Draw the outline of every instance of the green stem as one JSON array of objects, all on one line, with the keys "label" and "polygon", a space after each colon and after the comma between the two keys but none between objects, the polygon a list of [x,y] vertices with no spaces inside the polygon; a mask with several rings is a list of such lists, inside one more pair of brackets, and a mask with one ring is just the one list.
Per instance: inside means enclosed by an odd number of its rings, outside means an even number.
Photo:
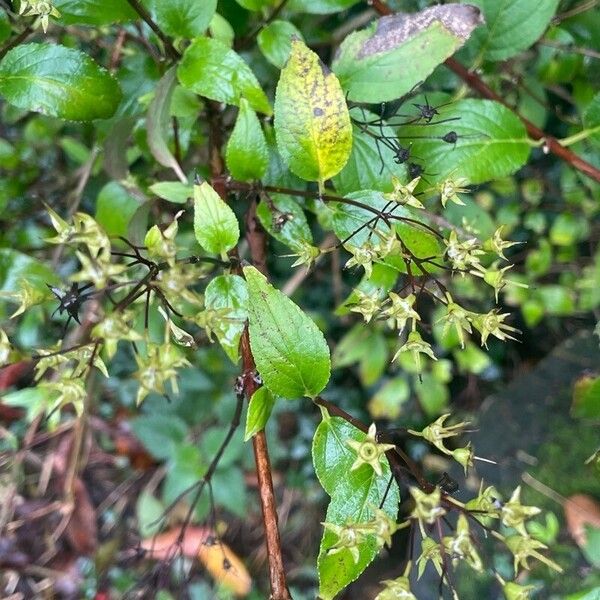
[{"label": "green stem", "polygon": [[564,138],[560,139],[559,142],[562,146],[569,146],[579,142],[583,140],[596,133],[600,132],[600,124],[598,126],[583,130],[571,136]]}]

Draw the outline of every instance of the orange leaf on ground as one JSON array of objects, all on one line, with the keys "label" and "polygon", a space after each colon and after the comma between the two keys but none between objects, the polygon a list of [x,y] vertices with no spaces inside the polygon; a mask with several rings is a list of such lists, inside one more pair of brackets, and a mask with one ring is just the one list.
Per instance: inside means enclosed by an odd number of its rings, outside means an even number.
[{"label": "orange leaf on ground", "polygon": [[582,494],[576,494],[571,496],[565,501],[564,506],[565,516],[569,532],[577,544],[581,547],[586,545],[586,537],[585,526],[588,525],[600,528],[600,504],[589,496]]},{"label": "orange leaf on ground", "polygon": [[151,538],[146,539],[141,542],[141,547],[148,552],[149,557],[158,560],[168,560],[180,555],[192,558],[197,557],[215,581],[227,588],[238,597],[244,597],[249,593],[252,586],[252,580],[242,560],[225,544],[219,541],[211,528],[205,527],[188,526],[180,541],[181,528],[176,528]]}]

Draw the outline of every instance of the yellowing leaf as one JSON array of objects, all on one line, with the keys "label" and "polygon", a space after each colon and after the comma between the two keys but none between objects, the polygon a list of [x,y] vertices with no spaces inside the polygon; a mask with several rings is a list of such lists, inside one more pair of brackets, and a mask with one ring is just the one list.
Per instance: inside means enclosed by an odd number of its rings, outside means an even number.
[{"label": "yellowing leaf", "polygon": [[180,553],[186,557],[192,558],[196,557],[213,579],[226,588],[236,597],[244,597],[248,595],[252,586],[252,580],[242,560],[224,543],[220,542],[211,528],[189,525],[182,531],[181,525],[163,533],[146,538],[141,541],[141,547],[146,551],[149,558],[161,561],[171,560]]},{"label": "yellowing leaf", "polygon": [[205,568],[220,585],[226,588],[237,597],[244,597],[248,595],[252,586],[252,580],[242,560],[224,543],[219,543],[215,538],[209,539],[199,547],[198,554],[198,558]]},{"label": "yellowing leaf", "polygon": [[281,73],[276,92],[275,105],[275,130],[277,143],[280,154],[292,172],[307,181],[318,181],[321,189],[325,180],[337,175],[347,162],[352,146],[352,130],[348,110],[342,89],[336,77],[302,41],[293,38],[290,58]]}]

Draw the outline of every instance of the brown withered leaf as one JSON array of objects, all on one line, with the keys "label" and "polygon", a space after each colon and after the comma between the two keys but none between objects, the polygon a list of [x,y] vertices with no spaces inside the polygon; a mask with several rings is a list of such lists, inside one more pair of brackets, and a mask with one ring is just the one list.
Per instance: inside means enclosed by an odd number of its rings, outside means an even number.
[{"label": "brown withered leaf", "polygon": [[377,22],[376,30],[372,37],[365,41],[358,56],[361,57],[393,49],[427,28],[435,22],[439,23],[448,31],[465,42],[476,27],[484,23],[483,15],[478,7],[470,4],[447,4],[429,7],[417,13],[398,13],[380,18]]},{"label": "brown withered leaf", "polygon": [[474,29],[484,22],[481,11],[474,5],[453,3],[440,6],[433,6],[416,13],[400,13],[382,17],[363,30],[352,33],[344,40],[336,54],[332,67],[349,99],[358,102],[387,102],[401,97],[417,86],[440,64],[460,48],[470,36]]}]

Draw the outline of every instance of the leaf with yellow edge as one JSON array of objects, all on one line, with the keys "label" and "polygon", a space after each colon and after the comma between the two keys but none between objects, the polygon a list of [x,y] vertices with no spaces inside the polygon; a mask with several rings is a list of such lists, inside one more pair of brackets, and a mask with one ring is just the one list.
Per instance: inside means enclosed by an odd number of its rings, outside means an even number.
[{"label": "leaf with yellow edge", "polygon": [[349,114],[342,89],[336,77],[302,41],[293,38],[290,57],[280,76],[276,91],[274,125],[279,152],[291,171],[303,179],[310,181],[318,181],[321,189],[324,182],[341,171],[348,159],[352,145],[352,131]]}]

